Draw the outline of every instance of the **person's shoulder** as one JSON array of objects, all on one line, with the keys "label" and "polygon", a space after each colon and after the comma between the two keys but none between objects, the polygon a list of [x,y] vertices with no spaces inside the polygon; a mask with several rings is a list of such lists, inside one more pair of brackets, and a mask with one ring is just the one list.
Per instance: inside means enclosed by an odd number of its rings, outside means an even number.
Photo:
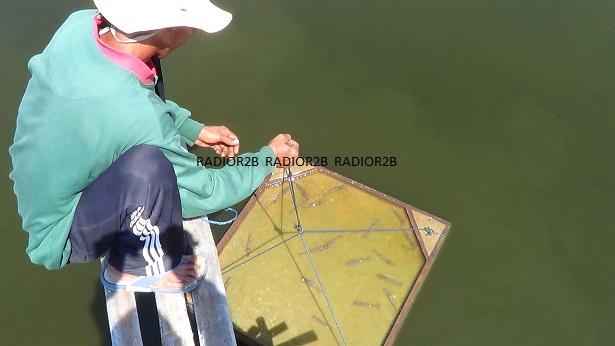
[{"label": "person's shoulder", "polygon": [[81,21],[87,21],[91,22],[92,21],[94,16],[96,15],[97,11],[93,9],[85,9],[81,10],[78,10],[69,14],[65,22],[65,23],[69,23]]},{"label": "person's shoulder", "polygon": [[90,9],[80,10],[70,13],[61,25],[54,36],[56,36],[64,31],[74,29],[72,28],[87,26],[92,27],[93,19],[97,12],[96,10]]},{"label": "person's shoulder", "polygon": [[28,66],[33,78],[37,80],[48,89],[54,91],[53,97],[64,97],[68,99],[83,99],[89,97],[106,94],[108,90],[113,90],[133,82],[130,74],[107,60],[97,47],[94,35],[96,10],[81,10],[73,13],[69,16],[55,33],[41,54],[36,55],[29,61]]},{"label": "person's shoulder", "polygon": [[93,28],[94,24],[94,17],[97,11],[93,10],[80,10],[70,14],[64,21],[56,31],[51,38],[43,53],[50,50],[55,50],[71,48],[76,48],[74,43],[87,39],[88,35]]}]

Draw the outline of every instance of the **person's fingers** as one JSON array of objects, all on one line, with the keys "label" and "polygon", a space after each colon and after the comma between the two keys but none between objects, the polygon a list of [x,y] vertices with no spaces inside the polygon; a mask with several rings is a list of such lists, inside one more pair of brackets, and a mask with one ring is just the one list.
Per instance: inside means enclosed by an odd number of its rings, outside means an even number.
[{"label": "person's fingers", "polygon": [[193,263],[182,263],[176,267],[179,273],[188,274],[191,272],[195,271],[195,264]]},{"label": "person's fingers", "polygon": [[223,150],[226,157],[230,157],[230,154],[232,150],[231,149],[229,146],[223,146]]},{"label": "person's fingers", "polygon": [[298,156],[299,152],[299,145],[297,141],[293,140],[290,134],[279,134],[270,141],[269,145],[274,152],[277,158],[290,157],[294,157]]},{"label": "person's fingers", "polygon": [[179,275],[178,278],[184,283],[190,284],[196,280],[196,276],[192,275]]},{"label": "person's fingers", "polygon": [[195,264],[194,268],[195,272],[195,277],[197,277],[201,275],[202,271],[202,266],[196,263]]},{"label": "person's fingers", "polygon": [[239,142],[239,137],[234,133],[227,128],[225,128],[227,132],[226,135],[229,138],[238,144]]},{"label": "person's fingers", "polygon": [[296,141],[291,139],[287,144],[293,149],[297,151],[298,153],[299,149],[299,143]]},{"label": "person's fingers", "polygon": [[185,281],[194,282],[203,272],[202,267],[202,263],[200,263],[195,255],[185,255],[182,259],[182,264],[181,264],[173,270]]},{"label": "person's fingers", "polygon": [[183,276],[179,274],[174,270],[166,275],[166,281],[171,282],[169,283],[176,284],[181,283],[183,282],[182,277]]},{"label": "person's fingers", "polygon": [[197,262],[197,256],[193,255],[184,255],[182,258],[182,263],[193,263],[193,264]]},{"label": "person's fingers", "polygon": [[299,146],[298,142],[295,141],[291,139],[292,140],[288,140],[285,144],[284,151],[287,157],[294,157],[298,156],[299,152]]},{"label": "person's fingers", "polygon": [[289,157],[293,158],[298,156],[298,150],[292,147],[289,147],[288,154]]},{"label": "person's fingers", "polygon": [[271,141],[277,144],[282,144],[287,142],[292,139],[290,135],[291,134],[279,134]]},{"label": "person's fingers", "polygon": [[214,145],[213,147],[212,145],[212,149],[216,152],[216,154],[220,156],[222,152],[222,149],[220,145]]},{"label": "person's fingers", "polygon": [[225,153],[227,157],[234,157],[235,155],[235,147],[237,146],[231,145],[223,145]]},{"label": "person's fingers", "polygon": [[187,281],[183,282],[184,286],[189,286],[195,283],[196,283],[197,280],[195,279],[186,278],[186,280]]},{"label": "person's fingers", "polygon": [[225,146],[221,144],[219,144],[215,145],[216,148],[216,152],[219,156],[224,157],[225,157]]},{"label": "person's fingers", "polygon": [[226,127],[224,126],[218,126],[214,128],[214,130],[218,135],[215,139],[219,142],[223,143],[230,146],[237,145],[239,144],[239,139],[236,134],[235,134]]},{"label": "person's fingers", "polygon": [[226,145],[224,146],[226,153],[227,157],[233,157],[234,155],[234,151],[233,146],[226,146]]},{"label": "person's fingers", "polygon": [[174,282],[177,282],[184,285],[188,285],[192,283],[196,280],[194,277],[188,275],[176,274],[175,277]]},{"label": "person's fingers", "polygon": [[235,137],[226,136],[222,136],[219,138],[219,142],[223,143],[229,146],[234,146],[239,145],[239,139]]},{"label": "person's fingers", "polygon": [[180,265],[174,269],[174,273],[178,276],[181,277],[196,278],[196,272],[195,265],[193,264],[182,264]]},{"label": "person's fingers", "polygon": [[239,139],[237,135],[224,126],[205,126],[202,130],[198,137],[200,141],[206,144],[223,143],[227,145],[239,145]]}]

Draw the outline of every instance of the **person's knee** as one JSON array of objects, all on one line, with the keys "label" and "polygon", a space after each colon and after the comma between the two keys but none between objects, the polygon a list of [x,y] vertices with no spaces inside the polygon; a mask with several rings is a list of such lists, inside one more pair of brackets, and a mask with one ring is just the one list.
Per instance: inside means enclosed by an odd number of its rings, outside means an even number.
[{"label": "person's knee", "polygon": [[176,177],[171,163],[158,148],[150,145],[141,144],[134,147],[125,152],[117,161],[121,160],[123,178],[141,184],[151,184],[176,185]]}]

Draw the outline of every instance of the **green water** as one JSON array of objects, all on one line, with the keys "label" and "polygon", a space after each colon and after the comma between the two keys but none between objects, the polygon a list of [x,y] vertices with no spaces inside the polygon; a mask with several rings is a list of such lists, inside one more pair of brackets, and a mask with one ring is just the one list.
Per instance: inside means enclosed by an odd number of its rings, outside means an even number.
[{"label": "green water", "polygon": [[[613,227],[615,203],[614,152],[615,112],[615,3],[608,1],[452,1],[270,1],[218,1],[236,15],[228,31],[208,37],[201,34],[165,61],[168,96],[194,111],[195,118],[210,124],[226,124],[241,136],[243,149],[254,150],[279,131],[289,131],[300,140],[305,155],[396,155],[399,165],[391,168],[331,168],[453,222],[452,231],[397,340],[397,345],[606,345],[615,344],[615,264]],[[0,15],[4,51],[0,56],[2,89],[0,127],[1,216],[2,220],[0,303],[0,345],[95,345],[108,343],[105,313],[96,264],[73,266],[54,273],[31,265],[25,255],[26,235],[22,232],[8,175],[10,165],[6,149],[12,140],[17,106],[28,77],[26,60],[41,49],[69,11],[90,6],[89,1],[3,2]]]}]

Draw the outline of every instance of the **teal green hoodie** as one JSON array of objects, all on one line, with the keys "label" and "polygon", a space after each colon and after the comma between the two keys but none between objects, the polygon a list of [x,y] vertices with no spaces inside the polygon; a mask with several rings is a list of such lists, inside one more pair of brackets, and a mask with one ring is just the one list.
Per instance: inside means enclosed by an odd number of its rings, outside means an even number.
[{"label": "teal green hoodie", "polygon": [[50,269],[58,269],[66,264],[72,249],[68,237],[75,209],[83,190],[121,155],[135,145],[146,144],[157,146],[173,165],[177,178],[184,218],[195,217],[216,211],[229,206],[249,196],[274,168],[265,164],[266,159],[275,157],[267,145],[256,153],[243,154],[244,157],[257,157],[260,163],[256,166],[229,166],[219,169],[206,169],[197,165],[196,157],[181,147],[181,139],[191,142],[196,138],[202,125],[189,118],[190,113],[171,101],[164,102],[155,94],[153,85],[145,85],[133,74],[109,61],[99,50],[92,34],[94,10],[74,12],[58,30],[42,53],[33,57],[28,64],[31,77],[19,108],[14,143],[9,149],[14,170],[9,175],[13,181],[23,228],[29,235],[27,252],[32,262]]}]

